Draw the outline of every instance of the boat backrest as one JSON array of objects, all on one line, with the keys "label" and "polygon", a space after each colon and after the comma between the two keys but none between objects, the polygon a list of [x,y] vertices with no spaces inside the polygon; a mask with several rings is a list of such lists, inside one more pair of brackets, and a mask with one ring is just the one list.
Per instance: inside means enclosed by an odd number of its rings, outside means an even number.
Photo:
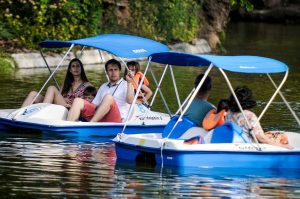
[{"label": "boat backrest", "polygon": [[29,106],[16,110],[16,113],[11,114],[13,115],[17,115],[15,117],[15,119],[19,120],[30,119],[38,119],[55,120],[65,120],[67,119],[68,111],[64,106],[54,104],[44,103],[36,103],[38,104],[33,104]]},{"label": "boat backrest", "polygon": [[205,137],[208,133],[208,131],[207,131],[201,127],[197,127],[199,126],[195,127],[192,127],[190,128],[182,134],[179,138],[180,139],[184,139],[184,140],[192,138],[198,136]]},{"label": "boat backrest", "polygon": [[[184,116],[182,118],[182,121],[180,121],[172,132],[169,138],[173,139],[177,139],[178,138],[182,135],[189,129],[192,127],[198,126],[196,124]],[[169,134],[170,132],[173,128],[179,117],[180,116],[176,115],[170,120],[164,129],[162,134],[162,138],[166,138]]]},{"label": "boat backrest", "polygon": [[291,132],[285,132],[286,136],[287,134],[288,140],[289,145],[293,146],[295,149],[300,149],[300,135],[299,133]]},{"label": "boat backrest", "polygon": [[250,141],[248,136],[243,131],[241,127],[234,123],[230,122],[228,122],[214,129],[212,135],[210,142],[211,143],[249,143]]}]

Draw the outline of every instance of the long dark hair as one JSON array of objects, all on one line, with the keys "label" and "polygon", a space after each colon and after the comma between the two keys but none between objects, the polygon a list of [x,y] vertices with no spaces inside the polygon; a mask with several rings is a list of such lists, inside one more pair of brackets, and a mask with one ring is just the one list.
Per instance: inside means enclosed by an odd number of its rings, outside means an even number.
[{"label": "long dark hair", "polygon": [[70,71],[70,70],[72,63],[77,61],[79,64],[81,68],[81,72],[80,77],[81,75],[81,80],[84,82],[88,82],[88,79],[85,73],[82,62],[77,58],[75,58],[71,60],[68,66],[68,67],[64,82],[61,94],[64,95],[68,93],[71,87],[73,82],[74,82],[74,78],[71,72]]},{"label": "long dark hair", "polygon": [[[248,87],[244,86],[242,87],[237,87],[234,91],[240,103],[242,108],[245,110],[251,109],[252,108],[256,106],[256,100],[253,98],[252,93],[252,92]],[[234,95],[233,97],[232,93],[229,99],[229,109],[233,112],[240,112],[240,110],[235,99],[234,100]]]}]

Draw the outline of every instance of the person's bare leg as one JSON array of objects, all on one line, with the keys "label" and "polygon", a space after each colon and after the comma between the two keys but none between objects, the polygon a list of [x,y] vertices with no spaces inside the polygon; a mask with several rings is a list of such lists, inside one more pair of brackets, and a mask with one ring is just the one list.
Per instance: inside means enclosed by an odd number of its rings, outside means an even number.
[{"label": "person's bare leg", "polygon": [[[36,91],[31,91],[26,98],[23,103],[21,107],[24,107],[30,105],[35,97],[36,97],[37,93]],[[36,99],[34,103],[39,103],[43,101],[44,97],[40,95],[36,98]]]},{"label": "person's bare leg", "polygon": [[46,103],[52,103],[64,106],[66,106],[66,104],[67,104],[65,100],[59,91],[55,86],[49,86],[45,95],[43,102]]},{"label": "person's bare leg", "polygon": [[78,121],[81,111],[84,109],[84,100],[80,98],[75,98],[71,107],[68,113],[68,117],[67,118],[68,121]]},{"label": "person's bare leg", "polygon": [[112,103],[113,103],[113,96],[109,95],[106,95],[103,99],[101,103],[97,109],[95,114],[91,120],[89,121],[92,122],[97,122],[99,121],[110,111]]}]

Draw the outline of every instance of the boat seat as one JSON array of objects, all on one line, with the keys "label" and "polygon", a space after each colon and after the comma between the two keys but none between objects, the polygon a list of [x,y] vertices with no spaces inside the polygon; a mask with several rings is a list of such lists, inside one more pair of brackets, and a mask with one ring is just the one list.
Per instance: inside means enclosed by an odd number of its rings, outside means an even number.
[{"label": "boat seat", "polygon": [[248,143],[250,142],[249,138],[243,131],[241,127],[234,123],[230,122],[228,122],[214,129],[212,135],[210,142],[211,143]]},{"label": "boat seat", "polygon": [[[169,138],[173,139],[177,139],[183,135],[186,131],[192,127],[196,127],[197,126],[196,123],[193,122],[186,117],[184,115],[182,118],[182,121],[180,121],[172,132]],[[173,127],[177,121],[179,117],[179,115],[176,115],[170,120],[164,129],[162,134],[162,138],[167,138],[170,132],[173,128]]]},{"label": "boat seat", "polygon": [[298,149],[300,149],[300,135],[299,133],[291,132],[285,132],[285,133],[288,137],[288,141],[289,145],[290,145]]},{"label": "boat seat", "polygon": [[21,108],[12,113],[13,116],[14,114],[14,118],[19,120],[28,119],[37,119],[56,120],[67,120],[68,110],[66,107],[60,105],[45,103],[36,103],[38,104],[33,104],[29,106]]},{"label": "boat seat", "polygon": [[192,127],[190,128],[179,137],[179,139],[184,139],[184,140],[192,138],[198,136],[205,137],[209,131],[207,131],[204,129],[200,127]]}]

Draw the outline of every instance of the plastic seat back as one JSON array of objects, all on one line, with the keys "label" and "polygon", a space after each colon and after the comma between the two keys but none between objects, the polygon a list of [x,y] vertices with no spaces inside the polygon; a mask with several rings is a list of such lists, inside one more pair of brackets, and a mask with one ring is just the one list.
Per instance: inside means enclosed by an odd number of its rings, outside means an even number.
[{"label": "plastic seat back", "polygon": [[211,139],[211,143],[250,143],[249,138],[246,133],[244,133],[241,127],[234,123],[230,122],[228,122],[218,127],[213,131]]},{"label": "plastic seat back", "polygon": [[[189,128],[197,126],[196,124],[184,116],[182,117],[182,121],[180,121],[172,132],[169,138],[176,139],[178,138],[188,130]],[[177,121],[179,117],[180,116],[176,115],[170,120],[164,129],[162,135],[163,138],[166,138],[170,132],[173,128],[173,127]]]}]

